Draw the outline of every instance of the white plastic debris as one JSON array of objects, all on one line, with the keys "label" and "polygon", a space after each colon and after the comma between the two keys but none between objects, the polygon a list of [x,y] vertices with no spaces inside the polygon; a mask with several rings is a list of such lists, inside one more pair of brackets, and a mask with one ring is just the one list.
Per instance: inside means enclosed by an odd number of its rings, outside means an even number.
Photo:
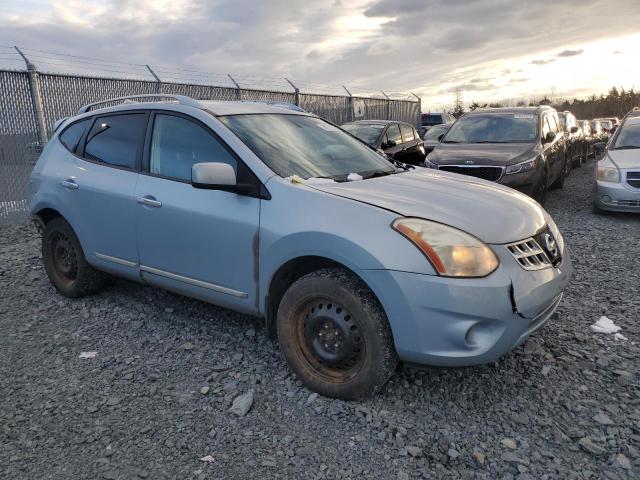
[{"label": "white plastic debris", "polygon": [[214,457],[210,455],[206,455],[200,459],[200,461],[208,463],[210,463],[214,462]]},{"label": "white plastic debris", "polygon": [[614,334],[620,331],[621,327],[616,325],[612,320],[605,316],[602,316],[596,323],[590,326],[591,330],[596,333],[610,334]]},{"label": "white plastic debris", "polygon": [[623,334],[619,333],[615,333],[614,335],[614,339],[617,340],[621,340],[625,341],[628,339]]},{"label": "white plastic debris", "polygon": [[304,184],[311,185],[318,184],[337,183],[332,179],[328,178],[312,177],[305,179],[297,175],[295,175],[284,178],[294,184]]},{"label": "white plastic debris", "polygon": [[360,175],[356,173],[350,173],[347,177],[347,181],[358,181],[363,179],[364,178]]},{"label": "white plastic debris", "polygon": [[79,356],[79,358],[86,359],[92,359],[96,357],[97,356],[97,352],[95,351],[92,351],[88,352],[81,352]]}]

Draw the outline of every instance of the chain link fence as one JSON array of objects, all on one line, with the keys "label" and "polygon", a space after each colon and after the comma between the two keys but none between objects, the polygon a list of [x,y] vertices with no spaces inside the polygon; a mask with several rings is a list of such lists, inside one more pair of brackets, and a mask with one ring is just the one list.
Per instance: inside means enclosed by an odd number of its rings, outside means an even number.
[{"label": "chain link fence", "polygon": [[27,218],[27,193],[29,175],[45,143],[52,133],[54,123],[59,119],[73,115],[84,105],[104,99],[134,95],[164,93],[185,95],[200,100],[251,100],[293,103],[308,111],[337,124],[341,124],[358,119],[390,119],[408,122],[418,126],[420,111],[420,99],[401,99],[389,98],[383,93],[384,99],[360,95],[351,95],[344,87],[345,95],[303,92],[290,81],[291,91],[281,91],[274,89],[241,88],[230,75],[232,87],[192,83],[164,82],[155,76],[157,80],[145,80],[39,72],[26,58],[27,71],[9,70],[0,70],[0,224],[20,222]]}]

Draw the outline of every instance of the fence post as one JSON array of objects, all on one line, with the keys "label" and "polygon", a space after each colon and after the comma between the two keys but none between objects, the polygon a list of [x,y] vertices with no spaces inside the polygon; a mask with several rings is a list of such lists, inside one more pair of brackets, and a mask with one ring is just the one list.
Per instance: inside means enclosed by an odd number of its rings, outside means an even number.
[{"label": "fence post", "polygon": [[161,80],[158,76],[147,63],[145,66],[147,66],[146,67],[150,73],[154,78],[156,82],[156,93],[162,93],[160,92],[161,88]]},{"label": "fence post", "polygon": [[229,79],[231,80],[235,87],[235,90],[236,100],[241,100],[241,87],[231,75],[232,74],[228,74]]},{"label": "fence post", "polygon": [[300,105],[299,98],[299,89],[287,78],[284,79],[294,88],[294,104],[298,106]]},{"label": "fence post", "polygon": [[353,101],[353,97],[349,90],[348,90],[346,86],[343,85],[343,89],[347,92],[349,100],[348,99],[349,110],[348,121],[354,121],[355,119],[355,114]]},{"label": "fence post", "polygon": [[31,62],[28,59],[18,47],[14,46],[15,49],[25,62],[27,68],[32,104],[36,121],[39,141],[42,148],[48,142],[48,136],[40,92],[38,73],[35,65]]},{"label": "fence post", "polygon": [[418,107],[416,123],[416,127],[421,127],[421,113],[422,115],[421,106],[421,97],[417,96],[414,92],[410,92],[413,96],[417,98],[418,102]]},{"label": "fence post", "polygon": [[391,120],[391,101],[389,97],[385,92],[381,90],[382,95],[383,94],[387,101],[387,106],[386,110],[387,110],[386,114],[387,120]]}]

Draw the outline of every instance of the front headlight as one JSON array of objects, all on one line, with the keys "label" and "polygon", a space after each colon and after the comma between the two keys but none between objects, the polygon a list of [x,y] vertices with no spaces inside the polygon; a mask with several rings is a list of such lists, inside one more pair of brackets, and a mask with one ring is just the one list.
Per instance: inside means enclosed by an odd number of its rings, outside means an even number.
[{"label": "front headlight", "polygon": [[488,246],[478,239],[460,230],[443,224],[416,218],[399,218],[392,224],[393,228],[410,240],[428,259],[439,275],[450,277],[484,277],[495,271],[499,264],[498,258]]},{"label": "front headlight", "polygon": [[563,253],[564,251],[564,240],[562,235],[554,220],[548,215],[547,222],[548,226],[556,242],[560,252]]},{"label": "front headlight", "polygon": [[597,166],[596,175],[596,179],[600,181],[610,182],[615,183],[619,183],[620,179],[620,173],[617,167],[611,163],[607,163],[603,164],[603,162],[598,162]]},{"label": "front headlight", "polygon": [[522,173],[530,171],[535,168],[537,159],[535,158],[529,160],[512,165],[507,166],[506,169],[505,174],[511,174]]}]

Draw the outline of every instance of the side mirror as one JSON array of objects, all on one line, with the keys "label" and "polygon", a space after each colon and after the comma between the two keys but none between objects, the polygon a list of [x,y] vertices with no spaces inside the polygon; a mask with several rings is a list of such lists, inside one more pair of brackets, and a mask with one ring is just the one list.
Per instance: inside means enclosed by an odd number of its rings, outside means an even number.
[{"label": "side mirror", "polygon": [[192,186],[196,188],[209,189],[228,189],[237,185],[236,173],[232,166],[226,163],[214,162],[207,162],[205,163],[197,163],[192,165],[191,180]]},{"label": "side mirror", "polygon": [[442,134],[438,136],[438,142],[441,142],[445,134]]},{"label": "side mirror", "polygon": [[604,152],[605,148],[605,143],[603,142],[596,142],[594,145],[595,150],[597,155],[601,155]]},{"label": "side mirror", "polygon": [[384,144],[384,148],[392,148],[396,146],[397,144],[397,142],[393,140],[389,140]]},{"label": "side mirror", "polygon": [[578,131],[578,127],[577,126],[573,126],[572,128],[571,126],[570,132],[572,133],[576,133]]},{"label": "side mirror", "polygon": [[556,137],[556,133],[551,131],[547,133],[543,140],[545,144],[546,143],[550,143],[554,141]]}]

